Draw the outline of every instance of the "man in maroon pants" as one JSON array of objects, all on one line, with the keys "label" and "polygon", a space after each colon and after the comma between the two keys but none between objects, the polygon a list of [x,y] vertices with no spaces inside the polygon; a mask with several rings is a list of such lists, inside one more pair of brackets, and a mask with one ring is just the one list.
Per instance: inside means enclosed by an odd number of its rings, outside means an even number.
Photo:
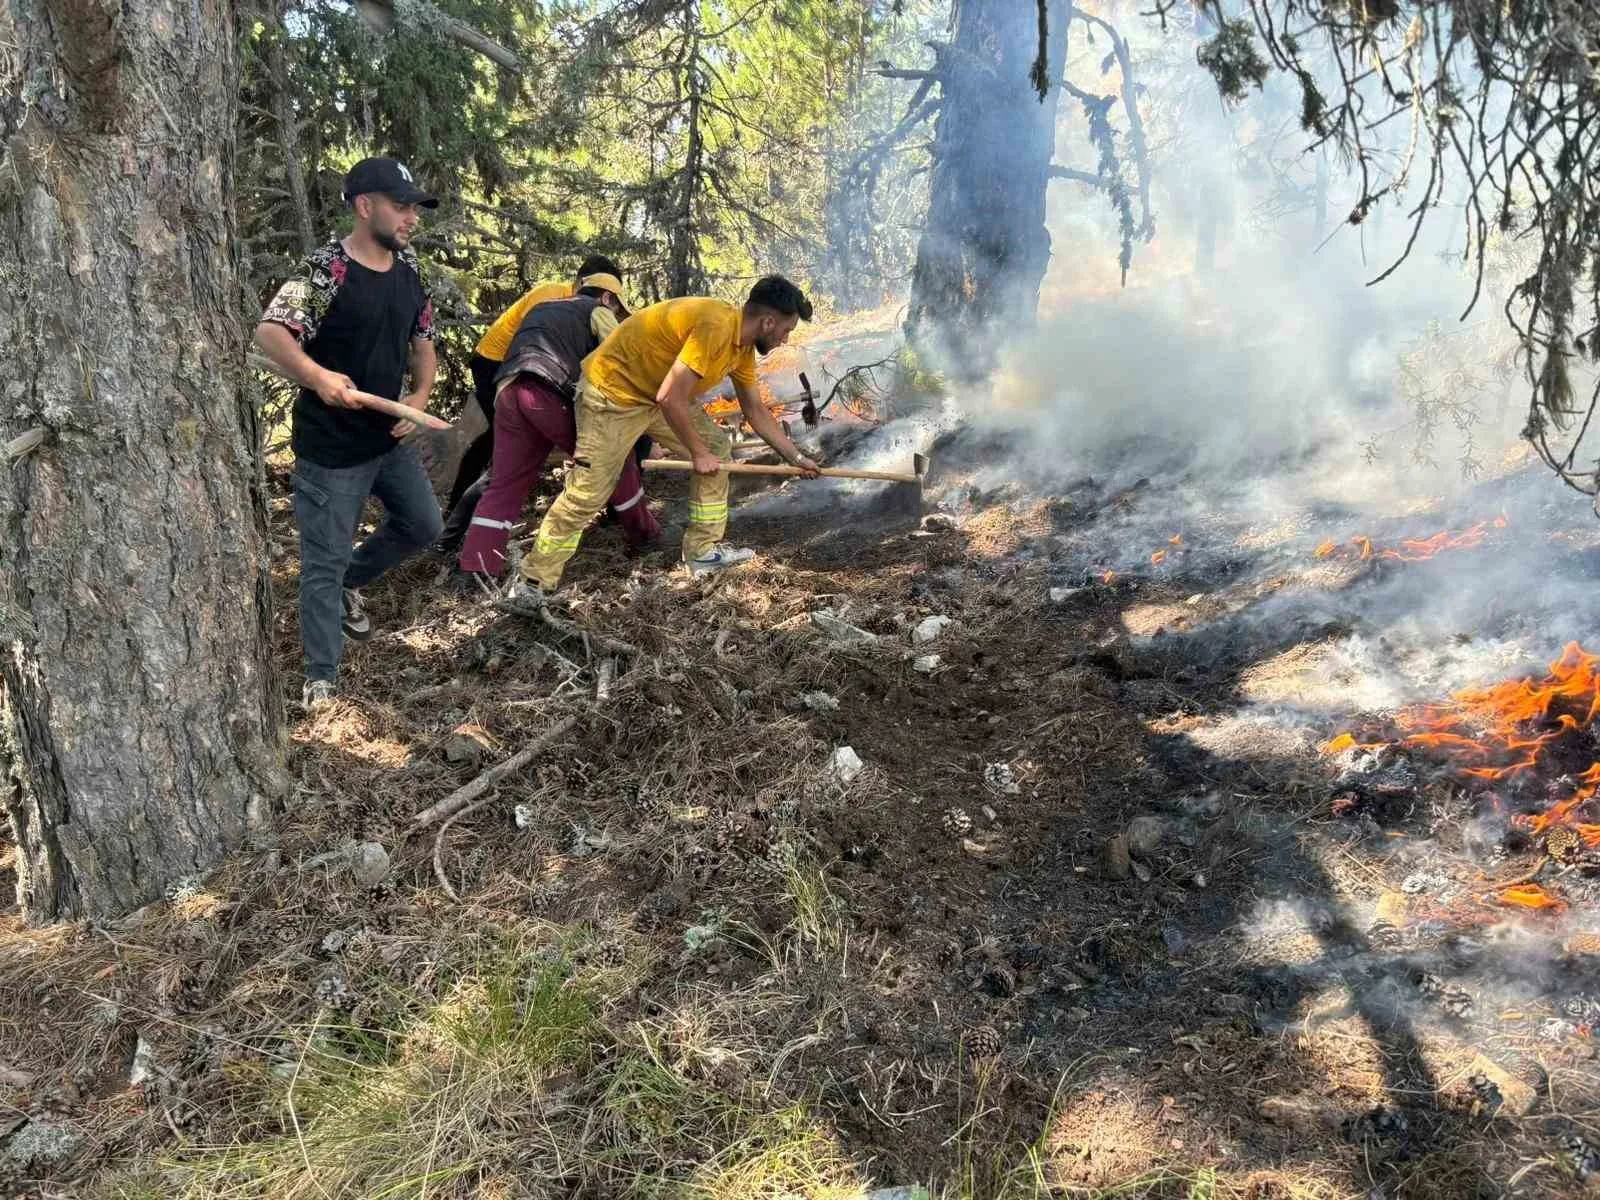
[{"label": "man in maroon pants", "polygon": [[[494,446],[489,485],[478,503],[458,560],[463,573],[497,578],[504,570],[506,541],[553,447],[572,453],[577,439],[571,398],[584,360],[628,313],[620,297],[621,283],[612,274],[585,276],[575,297],[535,305],[525,316],[496,379]],[[659,535],[659,526],[646,504],[638,462],[630,457],[610,499],[630,543],[643,544]]]}]

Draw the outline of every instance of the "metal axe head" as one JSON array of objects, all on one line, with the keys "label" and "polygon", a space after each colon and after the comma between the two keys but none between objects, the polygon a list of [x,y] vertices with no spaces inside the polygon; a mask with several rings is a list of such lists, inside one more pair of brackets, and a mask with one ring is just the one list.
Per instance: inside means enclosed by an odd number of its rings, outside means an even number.
[{"label": "metal axe head", "polygon": [[799,371],[798,378],[803,390],[804,403],[801,410],[803,422],[808,427],[815,427],[818,422],[818,412],[812,387],[805,373]]}]

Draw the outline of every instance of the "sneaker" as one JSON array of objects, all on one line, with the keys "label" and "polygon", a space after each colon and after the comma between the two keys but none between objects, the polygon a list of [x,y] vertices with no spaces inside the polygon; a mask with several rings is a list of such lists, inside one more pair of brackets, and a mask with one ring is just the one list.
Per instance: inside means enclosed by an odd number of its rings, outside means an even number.
[{"label": "sneaker", "polygon": [[335,685],[331,681],[307,679],[303,684],[302,697],[302,707],[309,713],[313,713],[332,705],[336,699]]},{"label": "sneaker", "polygon": [[356,641],[367,641],[372,635],[371,622],[364,609],[364,599],[358,589],[343,589],[342,627],[345,636]]},{"label": "sneaker", "polygon": [[715,546],[705,553],[691,560],[686,560],[686,565],[691,575],[696,577],[716,573],[752,560],[756,557],[755,552],[749,549],[733,547],[724,544]]},{"label": "sneaker", "polygon": [[453,566],[445,581],[445,589],[454,595],[473,600],[481,600],[492,597],[499,591],[499,579],[484,573],[465,571]]}]

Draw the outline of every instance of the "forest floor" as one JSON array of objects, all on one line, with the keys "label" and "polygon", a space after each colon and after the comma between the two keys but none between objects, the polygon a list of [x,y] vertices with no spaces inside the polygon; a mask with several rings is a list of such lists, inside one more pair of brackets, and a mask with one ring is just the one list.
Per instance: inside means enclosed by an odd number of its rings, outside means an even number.
[{"label": "forest floor", "polygon": [[[12,1195],[93,1197],[826,1197],[893,1196],[1251,1198],[1551,1196],[1580,1192],[1600,1105],[1587,1025],[1557,1043],[1447,1020],[1425,1006],[1372,1005],[1348,965],[1415,961],[1374,941],[1365,915],[1404,907],[1389,861],[1410,817],[1355,825],[1313,740],[1272,735],[1236,717],[1242,698],[1304,675],[1339,629],[1315,623],[1216,653],[1173,654],[1170,635],[1227,615],[1228,563],[1083,578],[1052,598],[1066,565],[1112,535],[1131,506],[1161,507],[1160,484],[1129,492],[1086,478],[1046,494],[972,484],[986,450],[944,444],[929,489],[944,514],[922,521],[864,507],[735,515],[735,535],[763,557],[715,580],[689,581],[666,554],[632,560],[611,526],[591,533],[569,575],[577,621],[636,650],[601,672],[607,651],[437,587],[441,561],[420,559],[370,591],[375,639],[349,649],[338,705],[309,718],[299,713],[294,532],[282,499],[272,511],[279,661],[294,784],[277,838],[123,922],[26,930],[14,915],[0,926],[0,1159]],[[457,821],[413,830],[412,817],[570,718],[570,727]],[[1360,587],[1364,565],[1275,579],[1267,589]],[[820,611],[874,636],[839,637],[812,618]],[[930,616],[951,619],[926,645],[911,635]],[[682,502],[651,480],[665,515]]]}]

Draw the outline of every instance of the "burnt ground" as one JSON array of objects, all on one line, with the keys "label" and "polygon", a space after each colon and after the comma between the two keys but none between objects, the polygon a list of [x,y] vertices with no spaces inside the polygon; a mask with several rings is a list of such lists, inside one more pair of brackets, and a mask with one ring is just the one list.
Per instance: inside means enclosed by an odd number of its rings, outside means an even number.
[{"label": "burnt ground", "polygon": [[[340,705],[312,720],[290,711],[290,794],[278,838],[125,923],[27,932],[8,917],[0,943],[0,1135],[67,1137],[65,1151],[9,1158],[14,1194],[172,1194],[209,1195],[183,1167],[227,1145],[287,1135],[280,1067],[303,1060],[308,1028],[361,1031],[362,1053],[378,1056],[481,955],[487,930],[585,931],[578,955],[626,969],[598,1016],[611,1048],[648,1043],[653,1062],[742,1109],[796,1106],[868,1184],[928,1183],[940,1195],[1489,1197],[1577,1194],[1600,1140],[1589,1022],[1566,1001],[1587,995],[1586,959],[1477,936],[1488,921],[1425,920],[1428,895],[1400,886],[1457,796],[1423,787],[1352,814],[1314,741],[1238,716],[1243,703],[1317,667],[1320,648],[1347,630],[1323,620],[1230,626],[1228,560],[1091,581],[1056,603],[1047,594],[1126,500],[1086,482],[1068,496],[969,495],[960,519],[926,523],[860,510],[735,522],[764,558],[714,581],[686,581],[663,557],[629,560],[611,528],[593,533],[570,574],[577,620],[638,650],[601,702],[583,644],[436,587],[437,560],[414,562],[369,595],[379,637],[349,653]],[[610,1153],[576,1156],[538,1183],[512,1157],[405,1195],[826,1194],[807,1185],[697,1190],[686,1162],[712,1157],[712,1135],[675,1165]],[[411,817],[569,716],[572,730],[447,829],[407,833]],[[286,703],[298,688],[292,525],[274,511],[280,669]],[[393,862],[371,888],[316,858],[351,840],[379,843]],[[1361,571],[1332,569],[1257,590],[1362,586]],[[822,607],[878,639],[841,643],[810,619]],[[865,767],[846,782],[829,765],[837,747],[851,746]],[[954,622],[924,647],[908,631],[932,614]],[[1514,1013],[1501,983],[1529,975]]]}]

